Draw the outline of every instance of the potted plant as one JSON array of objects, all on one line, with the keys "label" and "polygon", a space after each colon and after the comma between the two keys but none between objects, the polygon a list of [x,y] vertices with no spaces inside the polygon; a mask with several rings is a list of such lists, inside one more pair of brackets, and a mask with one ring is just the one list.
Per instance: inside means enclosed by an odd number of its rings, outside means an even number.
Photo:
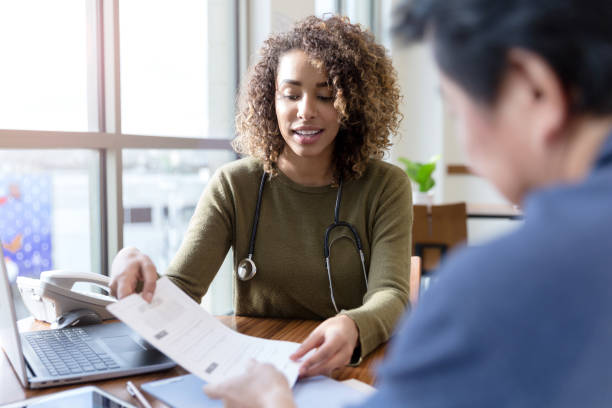
[{"label": "potted plant", "polygon": [[425,163],[415,162],[403,157],[398,158],[399,161],[404,164],[407,175],[412,180],[413,184],[417,188],[413,190],[413,204],[418,204],[433,205],[433,194],[430,190],[435,186],[435,181],[432,176],[440,156],[437,155],[432,157],[429,161]]}]

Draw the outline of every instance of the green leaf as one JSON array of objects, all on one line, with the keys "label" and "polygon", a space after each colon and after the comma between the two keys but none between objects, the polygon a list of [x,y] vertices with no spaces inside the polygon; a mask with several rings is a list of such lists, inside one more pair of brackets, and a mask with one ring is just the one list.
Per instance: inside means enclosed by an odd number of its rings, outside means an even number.
[{"label": "green leaf", "polygon": [[431,178],[430,178],[424,182],[424,183],[420,185],[419,190],[422,192],[426,192],[430,190],[435,185],[435,181]]},{"label": "green leaf", "polygon": [[419,170],[418,176],[420,180],[427,180],[435,169],[435,163],[429,163],[422,165]]},{"label": "green leaf", "polygon": [[414,180],[416,179],[420,166],[420,165],[409,160],[404,158],[400,158],[400,159],[405,165],[405,171],[410,178]]},{"label": "green leaf", "polygon": [[397,160],[404,164],[405,168],[405,171],[410,179],[414,181],[419,187],[419,191],[426,192],[432,188],[436,184],[431,175],[436,169],[436,163],[441,156],[437,155],[431,158],[429,162],[423,163],[414,162],[406,158],[401,157]]}]

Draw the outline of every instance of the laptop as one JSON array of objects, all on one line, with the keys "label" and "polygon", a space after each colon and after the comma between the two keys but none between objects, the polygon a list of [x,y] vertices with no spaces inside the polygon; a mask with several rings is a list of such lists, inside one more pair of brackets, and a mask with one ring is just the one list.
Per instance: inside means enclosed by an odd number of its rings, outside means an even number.
[{"label": "laptop", "polygon": [[172,368],[176,364],[152,346],[121,322],[68,328],[20,333],[18,329],[15,306],[1,244],[0,246],[0,344],[4,350],[22,385],[27,388],[41,388],[134,375]]}]

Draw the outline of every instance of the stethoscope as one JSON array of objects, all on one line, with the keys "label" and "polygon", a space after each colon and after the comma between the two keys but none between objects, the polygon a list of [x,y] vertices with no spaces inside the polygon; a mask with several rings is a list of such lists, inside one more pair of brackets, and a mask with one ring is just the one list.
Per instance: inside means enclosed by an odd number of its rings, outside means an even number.
[{"label": "stethoscope", "polygon": [[[368,289],[368,284],[365,265],[365,259],[361,242],[359,235],[354,226],[347,222],[339,221],[339,213],[341,201],[343,184],[342,179],[340,179],[338,191],[336,199],[334,214],[334,222],[326,228],[324,238],[324,253],[325,265],[328,277],[331,299],[336,313],[340,312],[336,304],[331,277],[329,237],[331,231],[338,227],[345,227],[349,229],[353,236],[360,258],[366,289]],[[248,257],[239,262],[237,270],[238,277],[243,281],[247,281],[251,279],[255,276],[257,269],[253,258],[256,235],[260,212],[263,191],[267,175],[265,171],[262,176],[259,188],[250,240]]]}]

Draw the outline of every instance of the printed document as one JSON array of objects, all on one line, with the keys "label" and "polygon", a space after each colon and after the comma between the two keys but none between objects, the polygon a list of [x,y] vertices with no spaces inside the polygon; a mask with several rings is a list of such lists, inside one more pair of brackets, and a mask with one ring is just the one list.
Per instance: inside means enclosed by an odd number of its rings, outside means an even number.
[{"label": "printed document", "polygon": [[289,356],[299,347],[299,343],[263,339],[241,334],[227,327],[190,298],[165,276],[157,281],[154,297],[149,305],[139,294],[133,294],[106,307],[109,311],[158,349],[187,370],[209,383],[215,383],[243,373],[250,359],[272,364],[285,375],[291,387],[296,382],[300,363],[290,360]]}]

